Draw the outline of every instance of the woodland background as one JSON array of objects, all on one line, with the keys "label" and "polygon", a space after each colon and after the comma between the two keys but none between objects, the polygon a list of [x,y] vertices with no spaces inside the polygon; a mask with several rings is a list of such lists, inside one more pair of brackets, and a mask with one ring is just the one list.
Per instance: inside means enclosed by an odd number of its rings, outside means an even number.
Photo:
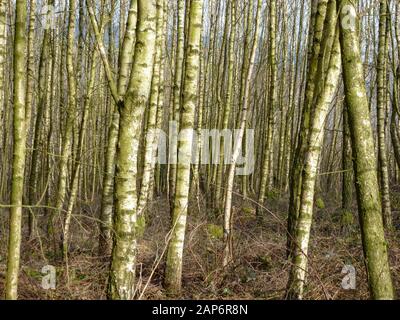
[{"label": "woodland background", "polygon": [[[175,0],[0,0],[0,289],[6,299],[298,299],[395,299],[400,289],[400,133],[399,124],[400,2],[395,0]],[[188,155],[200,160],[206,153],[223,160],[226,140],[219,138],[220,148],[204,150],[200,143],[194,148],[188,132],[176,145],[169,140],[168,151],[176,150],[178,163],[157,164],[157,138],[151,135],[153,128],[168,132],[170,120],[177,122],[180,130],[193,129],[201,139],[201,129],[237,129],[240,136],[229,163],[189,164]],[[234,175],[238,156],[246,153],[246,129],[254,130],[254,173],[242,176]],[[55,267],[55,289],[43,289],[44,266]],[[355,272],[355,288],[343,289],[343,279],[349,275],[349,265]]]}]

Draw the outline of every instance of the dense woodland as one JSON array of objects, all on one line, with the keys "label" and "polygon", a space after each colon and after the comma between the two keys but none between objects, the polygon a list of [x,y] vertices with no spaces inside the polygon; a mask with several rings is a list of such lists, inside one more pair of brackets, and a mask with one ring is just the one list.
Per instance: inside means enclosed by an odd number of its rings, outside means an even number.
[{"label": "dense woodland", "polygon": [[0,0],[0,293],[6,299],[393,299],[400,293],[400,1],[391,0]]}]

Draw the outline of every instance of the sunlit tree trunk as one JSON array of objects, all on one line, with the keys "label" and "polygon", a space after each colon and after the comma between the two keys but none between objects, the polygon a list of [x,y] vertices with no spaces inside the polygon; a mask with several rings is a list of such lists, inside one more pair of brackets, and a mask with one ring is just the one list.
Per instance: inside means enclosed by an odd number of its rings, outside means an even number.
[{"label": "sunlit tree trunk", "polygon": [[[270,76],[269,99],[267,115],[268,115],[268,125],[266,130],[264,156],[262,167],[261,181],[258,196],[258,203],[263,206],[267,186],[270,179],[270,167],[272,164],[273,140],[273,126],[274,112],[276,101],[277,64],[276,59],[276,0],[270,0],[269,27],[269,58]],[[261,210],[259,206],[257,206],[257,213],[258,217],[261,217]]]},{"label": "sunlit tree trunk", "polygon": [[67,66],[68,94],[68,105],[65,128],[63,137],[60,161],[59,176],[56,203],[57,212],[52,212],[49,218],[48,225],[48,234],[54,238],[55,236],[54,223],[54,217],[60,222],[62,219],[62,211],[65,200],[65,196],[67,191],[68,167],[72,149],[72,141],[73,127],[76,109],[76,76],[74,64],[75,38],[76,14],[77,5],[76,0],[70,0],[69,5],[68,31],[67,42],[66,64]]},{"label": "sunlit tree trunk", "polygon": [[[303,299],[308,263],[308,251],[313,213],[314,200],[316,179],[324,134],[325,121],[337,87],[341,70],[340,47],[339,43],[338,32],[335,32],[336,26],[336,1],[330,0],[328,4],[327,15],[324,28],[324,37],[321,46],[321,50],[322,54],[319,60],[319,64],[318,71],[321,76],[323,85],[317,85],[317,95],[315,105],[311,107],[310,130],[308,138],[302,173],[300,209],[295,232],[294,245],[292,261],[292,265],[289,278],[287,295],[289,299]],[[326,71],[326,61],[330,62]]]},{"label": "sunlit tree trunk", "polygon": [[[34,102],[35,77],[35,65],[36,67],[35,58],[35,34],[36,10],[36,1],[30,0],[29,3],[30,12],[29,13],[28,34],[27,41],[27,73],[26,96],[26,108],[25,112],[26,116],[27,146],[29,145],[30,132],[31,126],[31,119]],[[28,237],[31,237],[33,232],[33,215],[31,211],[29,213],[29,233]],[[30,152],[28,147],[26,154],[26,174],[29,170],[29,160]],[[29,188],[24,187],[25,190]]]},{"label": "sunlit tree trunk", "polygon": [[[5,111],[6,105],[5,96],[5,75],[6,77],[5,70],[7,54],[7,13],[7,0],[0,0],[0,126],[5,127],[5,121],[6,115]],[[0,144],[3,144],[3,139],[6,133],[6,128],[0,128]],[[2,154],[6,151],[3,149],[3,145],[1,145]],[[3,167],[2,174],[6,171]],[[2,179],[2,183],[4,183],[4,179]]]},{"label": "sunlit tree trunk", "polygon": [[14,65],[13,118],[13,135],[14,139],[13,150],[11,192],[8,248],[7,265],[5,292],[6,299],[11,300],[17,299],[18,293],[17,294],[20,260],[21,232],[22,206],[24,183],[25,157],[26,151],[26,121],[25,116],[26,80],[26,67],[27,45],[26,33],[27,5],[26,0],[16,0],[15,15],[14,60],[13,67]]},{"label": "sunlit tree trunk", "polygon": [[[105,171],[103,177],[103,181],[102,198],[100,220],[99,253],[102,256],[107,256],[111,254],[112,244],[112,235],[111,233],[112,225],[114,194],[115,156],[118,136],[119,118],[119,112],[116,106],[117,102],[114,101],[114,111],[113,109],[111,124],[109,128],[105,158]],[[120,50],[118,88],[118,95],[122,96],[126,93],[126,89],[129,79],[131,63],[132,63],[135,39],[135,34],[137,18],[137,0],[131,0],[122,45]],[[103,57],[103,62],[105,61]]]},{"label": "sunlit tree trunk", "polygon": [[304,104],[301,116],[299,138],[291,166],[290,189],[290,194],[288,220],[288,231],[287,252],[290,256],[292,249],[292,240],[295,235],[295,230],[300,207],[301,186],[302,170],[303,170],[301,162],[304,157],[310,120],[310,111],[312,102],[314,97],[315,81],[318,65],[318,58],[320,53],[320,49],[326,12],[327,8],[328,0],[319,0],[318,2],[315,18],[312,14],[310,21],[309,35],[310,47],[309,60],[307,70],[307,77]]},{"label": "sunlit tree trunk", "polygon": [[[222,121],[222,130],[228,129],[229,121],[232,110],[233,93],[234,79],[234,75],[235,53],[234,49],[236,37],[236,27],[235,22],[237,17],[236,12],[236,3],[232,0],[230,1],[231,15],[230,13],[231,24],[231,28],[229,37],[228,52],[228,74],[227,89],[225,97],[225,102],[223,110]],[[220,147],[220,153],[219,162],[217,170],[216,193],[216,201],[218,206],[222,203],[221,194],[224,194],[222,187],[224,174],[226,165],[225,160],[225,145],[230,142],[223,140],[222,139]]]},{"label": "sunlit tree trunk", "polygon": [[157,142],[156,130],[158,105],[160,92],[159,89],[161,85],[160,81],[161,65],[161,58],[163,54],[163,34],[166,30],[163,30],[164,8],[163,0],[159,0],[157,12],[157,34],[156,45],[157,49],[156,51],[152,82],[150,99],[147,117],[147,125],[145,129],[144,140],[144,156],[142,178],[138,203],[137,215],[139,219],[144,219],[143,215],[149,198],[150,189],[152,184],[151,180],[153,179],[153,164],[155,160],[155,157]]},{"label": "sunlit tree trunk", "polygon": [[235,148],[233,151],[226,184],[225,204],[224,211],[224,240],[223,263],[224,268],[233,261],[233,243],[232,226],[233,222],[232,209],[232,200],[234,179],[236,170],[236,164],[240,151],[241,153],[242,142],[247,121],[249,105],[250,82],[253,75],[254,64],[260,33],[260,25],[262,5],[262,0],[257,0],[257,13],[255,23],[256,28],[255,29],[253,44],[251,48],[249,67],[246,74],[244,84],[243,99],[240,103],[242,108],[241,113],[240,126],[239,133],[236,138],[235,144]]},{"label": "sunlit tree trunk", "polygon": [[[390,122],[390,134],[394,152],[394,156],[398,169],[400,169],[400,132],[398,124],[398,118],[400,114],[398,105],[400,96],[399,97],[400,74],[400,67],[395,67],[395,60],[396,54],[399,60],[400,56],[400,51],[397,46],[397,50],[392,50],[392,56],[393,74],[395,71],[393,82],[393,97],[392,112]],[[391,38],[392,42],[392,47],[395,48],[395,38],[398,44],[400,41],[400,31],[399,27],[400,17],[400,4],[398,1],[396,4],[395,17],[394,30],[395,35],[393,35],[393,29],[391,26],[390,29],[392,34]],[[390,16],[388,21],[391,22]],[[392,23],[389,24],[392,26]]]},{"label": "sunlit tree trunk", "polygon": [[197,104],[200,61],[199,57],[200,53],[200,41],[201,33],[203,0],[191,0],[189,16],[188,44],[186,51],[186,60],[183,90],[183,97],[181,113],[180,132],[180,139],[178,145],[178,158],[176,182],[176,188],[174,200],[171,238],[168,247],[167,262],[165,272],[165,286],[169,294],[174,295],[179,293],[181,289],[181,285],[183,253],[188,205],[190,182],[190,174],[194,128],[195,110]]},{"label": "sunlit tree trunk", "polygon": [[[184,54],[185,32],[185,0],[178,0],[177,4],[178,8],[177,19],[177,37],[174,75],[173,96],[172,120],[176,122],[178,131],[179,131],[180,115],[179,113],[181,104],[182,84],[182,78],[183,66]],[[170,151],[170,155],[172,155],[172,159],[170,159],[169,168],[169,192],[170,210],[172,214],[173,208],[176,184],[176,160],[174,155],[176,155],[176,150]],[[174,143],[168,147],[174,149],[177,147]]]},{"label": "sunlit tree trunk", "polygon": [[340,22],[340,37],[346,100],[348,106],[350,130],[351,134],[357,198],[365,260],[371,296],[374,299],[394,299],[394,294],[388,259],[388,249],[384,234],[381,202],[380,202],[378,181],[376,167],[377,161],[374,151],[374,143],[371,125],[369,109],[364,80],[359,40],[356,27],[358,21],[355,8],[351,0],[338,0],[339,21],[350,18],[354,19],[355,25],[345,28]]},{"label": "sunlit tree trunk", "polygon": [[156,36],[156,0],[138,0],[138,22],[136,32],[136,43],[130,80],[123,105],[119,105],[120,119],[116,159],[115,196],[115,209],[114,228],[115,232],[109,281],[108,297],[112,299],[132,299],[135,294],[135,277],[137,242],[136,228],[137,216],[137,185],[136,187],[139,141],[141,130],[142,116],[149,100],[154,60]]}]

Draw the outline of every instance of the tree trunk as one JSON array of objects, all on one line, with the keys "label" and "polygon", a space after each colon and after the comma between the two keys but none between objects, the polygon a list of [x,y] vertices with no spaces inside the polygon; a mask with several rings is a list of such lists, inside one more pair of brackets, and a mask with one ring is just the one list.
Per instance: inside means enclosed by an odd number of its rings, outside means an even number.
[{"label": "tree trunk", "polygon": [[392,227],[392,223],[390,197],[389,184],[388,164],[386,146],[386,108],[387,104],[386,83],[386,75],[387,39],[387,32],[386,28],[387,22],[387,5],[386,0],[380,0],[380,7],[379,32],[379,48],[377,66],[377,107],[378,153],[378,174],[380,185],[380,191],[382,202],[382,210],[384,226],[391,231]]},{"label": "tree trunk", "polygon": [[379,194],[379,187],[376,169],[377,161],[374,151],[374,143],[371,125],[369,109],[365,86],[358,33],[356,28],[358,21],[355,8],[350,0],[338,0],[338,9],[340,13],[339,19],[354,19],[355,24],[347,27],[340,24],[340,38],[346,99],[349,115],[349,120],[352,143],[354,169],[355,173],[355,180],[364,254],[370,290],[372,299],[394,299],[394,294],[388,259],[388,249],[384,234],[382,215],[382,209]]},{"label": "tree trunk", "polygon": [[26,79],[26,65],[27,45],[26,32],[27,4],[25,0],[16,0],[15,19],[14,60],[13,122],[13,135],[14,139],[13,150],[11,191],[9,233],[5,295],[7,300],[13,300],[17,299],[18,280],[20,260],[21,232],[22,203],[24,184],[25,156],[26,152],[26,121],[25,117]]},{"label": "tree trunk", "polygon": [[109,280],[108,297],[112,299],[133,299],[135,294],[135,277],[137,242],[136,231],[137,211],[137,188],[136,183],[139,140],[141,131],[142,116],[149,100],[153,68],[156,37],[156,0],[138,0],[138,21],[136,33],[136,43],[131,76],[123,106],[119,104],[120,120],[116,159],[115,198],[114,240]]},{"label": "tree trunk", "polygon": [[187,215],[190,180],[190,174],[192,151],[192,144],[194,129],[195,108],[197,104],[198,92],[198,84],[200,64],[200,43],[202,20],[202,14],[203,0],[191,0],[189,16],[188,44],[186,52],[186,59],[184,83],[183,94],[183,103],[181,112],[180,135],[180,140],[178,144],[178,160],[176,180],[176,190],[174,199],[171,237],[168,248],[167,262],[165,272],[165,286],[169,294],[174,295],[180,293],[181,287],[183,252]]},{"label": "tree trunk", "polygon": [[[340,49],[338,36],[338,32],[335,32],[336,26],[336,1],[330,0],[328,4],[327,16],[324,28],[324,40],[321,46],[323,55],[320,57],[318,70],[319,74],[327,75],[323,79],[324,86],[319,89],[315,104],[312,108],[306,153],[304,160],[302,175],[300,211],[298,216],[294,243],[294,253],[292,259],[292,265],[289,277],[287,297],[290,299],[303,299],[308,263],[308,248],[312,222],[315,190],[316,179],[324,134],[325,122],[329,108],[336,92],[337,87],[341,70]],[[325,69],[326,61],[330,61],[328,69],[325,74]]]}]

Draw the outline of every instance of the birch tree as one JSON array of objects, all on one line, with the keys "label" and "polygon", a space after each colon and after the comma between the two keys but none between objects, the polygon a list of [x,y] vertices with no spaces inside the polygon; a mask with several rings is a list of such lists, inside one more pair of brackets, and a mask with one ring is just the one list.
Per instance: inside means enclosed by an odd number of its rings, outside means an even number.
[{"label": "birch tree", "polygon": [[232,202],[233,186],[237,159],[241,150],[242,142],[243,137],[248,115],[249,101],[250,83],[253,72],[255,58],[260,32],[260,23],[262,7],[262,0],[257,0],[257,11],[255,23],[255,30],[253,44],[251,48],[250,61],[249,66],[244,84],[243,99],[241,103],[242,108],[241,112],[240,127],[235,149],[233,151],[230,165],[228,170],[227,185],[225,196],[224,217],[224,243],[223,262],[223,266],[226,266],[233,261],[233,249],[232,226]]},{"label": "birch tree", "polygon": [[15,8],[15,22],[14,55],[14,71],[13,76],[14,80],[13,101],[13,136],[14,140],[13,149],[12,172],[11,200],[8,247],[6,283],[5,297],[9,300],[15,300],[18,296],[18,280],[20,264],[21,231],[22,209],[26,146],[26,127],[25,110],[26,106],[25,102],[26,94],[26,67],[27,45],[26,31],[27,5],[26,1],[22,0],[17,0]]},{"label": "birch tree", "polygon": [[137,239],[136,225],[137,219],[137,188],[136,184],[137,174],[137,158],[141,128],[141,117],[149,100],[153,70],[156,38],[156,1],[138,0],[138,18],[136,34],[136,41],[131,75],[126,94],[123,101],[123,105],[119,104],[120,120],[117,148],[116,161],[115,194],[115,213],[114,228],[115,232],[109,281],[108,297],[112,299],[133,299],[135,292],[135,278]]},{"label": "birch tree", "polygon": [[387,32],[386,28],[387,24],[387,4],[386,0],[382,0],[380,3],[380,8],[379,12],[380,16],[379,21],[379,48],[377,66],[377,111],[378,119],[377,123],[378,137],[378,146],[379,178],[382,202],[383,216],[383,220],[385,225],[388,229],[392,229],[391,206],[390,201],[389,186],[388,163],[386,145],[386,108],[387,104],[386,97],[387,97],[386,90],[386,65],[387,67],[386,58],[388,53],[387,50]]},{"label": "birch tree", "polygon": [[[355,182],[362,236],[362,240],[371,296],[374,299],[394,299],[394,294],[388,259],[387,245],[384,234],[381,203],[380,199],[377,173],[375,169],[377,161],[374,151],[374,143],[370,119],[370,115],[365,87],[358,34],[356,28],[358,20],[356,14],[356,10],[352,2],[347,0],[340,0],[338,3],[341,51],[343,67],[346,101],[348,108],[350,129],[354,162]],[[351,25],[345,25],[343,21],[348,21],[349,16],[355,23]]]},{"label": "birch tree", "polygon": [[[288,287],[288,297],[292,299],[303,299],[305,280],[307,270],[308,248],[312,220],[316,179],[323,138],[324,123],[331,103],[335,94],[339,80],[341,69],[340,50],[338,34],[336,30],[336,1],[330,0],[328,6],[324,28],[324,37],[321,46],[321,51],[323,54],[319,61],[318,73],[322,79],[316,84],[322,83],[317,92],[317,98],[315,104],[311,109],[310,130],[307,143],[306,156],[304,160],[302,176],[300,211],[297,220],[295,239],[294,245],[295,245]],[[329,64],[325,63],[329,60]]]},{"label": "birch tree", "polygon": [[171,295],[179,294],[181,287],[183,252],[186,226],[190,180],[190,165],[192,154],[192,147],[194,127],[194,118],[198,95],[198,85],[200,62],[200,41],[201,33],[203,0],[190,0],[188,42],[186,52],[184,81],[183,88],[183,99],[182,103],[180,127],[181,132],[178,147],[178,161],[176,177],[176,186],[173,209],[172,231],[168,249],[167,261],[165,273],[165,287]]}]

